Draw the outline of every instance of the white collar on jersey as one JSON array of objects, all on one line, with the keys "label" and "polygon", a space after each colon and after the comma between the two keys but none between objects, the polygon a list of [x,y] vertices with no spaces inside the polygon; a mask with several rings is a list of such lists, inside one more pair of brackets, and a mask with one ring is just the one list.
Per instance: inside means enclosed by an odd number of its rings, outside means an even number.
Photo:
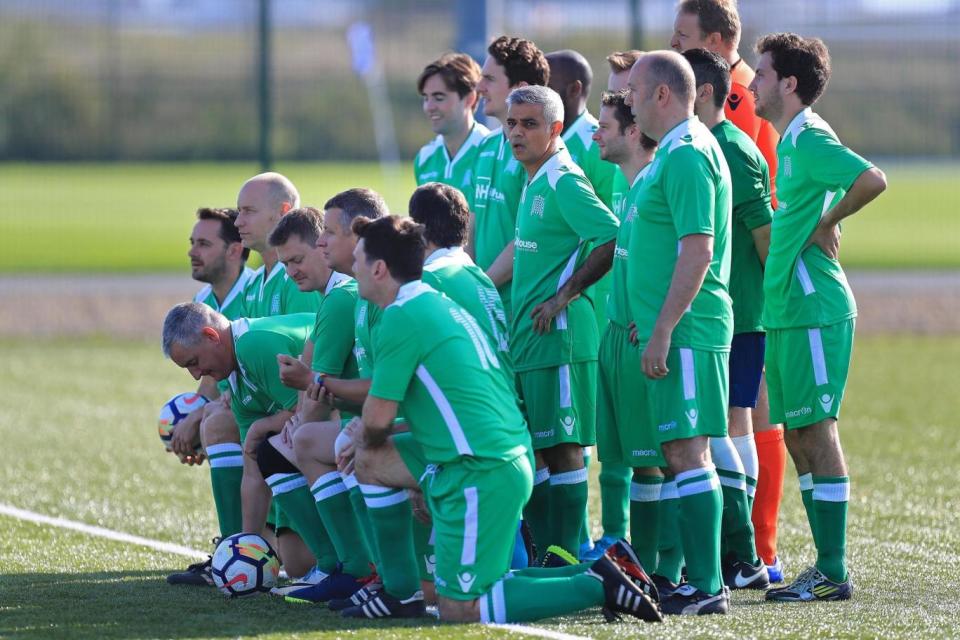
[{"label": "white collar on jersey", "polygon": [[328,295],[332,290],[342,282],[350,280],[351,277],[339,272],[333,271],[325,288],[324,295]]},{"label": "white collar on jersey", "polygon": [[816,115],[813,111],[811,107],[806,107],[795,115],[788,125],[782,137],[783,141],[791,140],[793,145],[796,145],[797,137],[806,123]]},{"label": "white collar on jersey", "polygon": [[438,262],[461,264],[465,265],[474,264],[462,247],[454,247],[440,248],[431,253],[424,261],[424,267],[431,266]]},{"label": "white collar on jersey", "polygon": [[420,280],[414,280],[406,283],[399,288],[396,298],[388,307],[396,306],[400,306],[421,295],[427,293],[437,293],[435,289],[424,283]]}]

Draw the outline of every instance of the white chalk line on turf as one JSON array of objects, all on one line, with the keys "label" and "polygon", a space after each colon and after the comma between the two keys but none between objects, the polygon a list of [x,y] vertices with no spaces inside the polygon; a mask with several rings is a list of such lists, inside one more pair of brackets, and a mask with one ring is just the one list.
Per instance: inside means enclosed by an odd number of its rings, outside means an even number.
[{"label": "white chalk line on turf", "polygon": [[[56,517],[52,517],[0,503],[0,514],[38,524],[70,530],[119,542],[137,545],[168,553],[204,560],[209,554],[180,545],[150,539],[126,533]],[[497,624],[490,627],[514,633],[556,640],[589,640],[583,637],[540,628],[514,624]]]},{"label": "white chalk line on turf", "polygon": [[588,637],[573,635],[551,630],[517,624],[490,624],[489,627],[519,634],[551,639],[552,640],[590,640]]},{"label": "white chalk line on turf", "polygon": [[56,517],[52,517],[0,503],[0,514],[39,524],[71,530],[120,542],[142,546],[168,553],[199,559],[204,559],[210,554],[180,545],[154,540],[126,533]]}]

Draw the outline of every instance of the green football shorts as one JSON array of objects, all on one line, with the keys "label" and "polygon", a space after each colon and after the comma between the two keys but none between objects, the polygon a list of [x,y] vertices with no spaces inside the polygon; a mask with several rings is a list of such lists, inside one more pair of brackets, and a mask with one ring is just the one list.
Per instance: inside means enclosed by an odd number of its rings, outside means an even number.
[{"label": "green football shorts", "polygon": [[596,431],[598,452],[601,462],[618,464],[631,467],[662,467],[666,464],[662,456],[657,438],[652,430],[643,428],[647,407],[642,400],[644,394],[638,389],[644,385],[645,378],[641,372],[639,350],[629,342],[629,330],[614,323],[609,323],[601,339],[598,364],[597,416]]},{"label": "green football shorts", "polygon": [[588,447],[596,442],[596,414],[597,362],[582,362],[520,372],[516,373],[518,393],[522,401],[535,450],[541,450],[565,443],[573,443]]},{"label": "green football shorts", "polygon": [[433,520],[436,564],[435,583],[439,595],[456,600],[470,600],[478,598],[491,589],[510,569],[517,529],[523,509],[532,491],[533,473],[529,455],[524,454],[508,462],[469,459],[437,468],[422,482]]},{"label": "green football shorts", "polygon": [[855,318],[823,327],[768,330],[765,362],[770,408],[770,423],[785,423],[789,430],[809,426],[829,418],[838,419],[850,366],[855,328]]},{"label": "green football shorts", "polygon": [[665,378],[654,380],[645,377],[643,404],[647,404],[647,428],[661,445],[666,442],[700,436],[723,437],[727,435],[728,374],[729,353],[705,351],[684,347],[676,347],[669,350],[666,363],[669,373]]}]

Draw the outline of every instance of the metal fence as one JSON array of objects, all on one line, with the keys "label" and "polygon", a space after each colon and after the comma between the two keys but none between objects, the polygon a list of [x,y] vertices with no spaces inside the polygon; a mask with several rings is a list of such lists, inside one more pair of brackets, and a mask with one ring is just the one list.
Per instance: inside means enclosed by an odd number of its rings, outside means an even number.
[{"label": "metal fence", "polygon": [[[0,160],[130,160],[251,159],[258,156],[258,0],[0,0]],[[413,81],[426,62],[466,40],[482,42],[502,32],[530,37],[544,49],[575,48],[586,54],[599,78],[606,76],[605,54],[631,45],[631,4],[639,7],[643,49],[665,48],[672,26],[675,0],[459,0],[271,0],[272,52],[270,71],[273,156],[282,159],[362,160],[378,157],[373,118],[390,118],[400,158],[409,158],[431,135],[420,108]],[[760,33],[788,30],[824,38],[831,50],[835,75],[818,108],[846,142],[868,155],[956,158],[960,153],[960,3],[956,0],[796,0],[739,0],[745,33],[740,52],[752,62],[750,46]],[[356,72],[347,32],[358,23],[370,26],[374,63],[380,67],[389,111],[372,110],[367,86]],[[480,3],[486,19],[470,21]]]}]

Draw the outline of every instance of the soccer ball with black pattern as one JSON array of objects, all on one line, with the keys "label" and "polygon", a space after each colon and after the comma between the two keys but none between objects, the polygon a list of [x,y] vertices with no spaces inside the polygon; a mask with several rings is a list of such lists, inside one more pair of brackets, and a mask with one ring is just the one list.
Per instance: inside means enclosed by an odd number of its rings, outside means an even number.
[{"label": "soccer ball with black pattern", "polygon": [[224,538],[218,545],[213,555],[211,568],[214,584],[221,592],[230,597],[244,596],[262,592],[268,592],[276,583],[280,570],[280,565],[278,557],[268,542],[260,536],[252,533],[240,533]]},{"label": "soccer ball with black pattern", "polygon": [[161,408],[158,423],[158,430],[160,438],[166,450],[171,451],[170,442],[176,425],[183,421],[192,412],[203,407],[209,401],[203,396],[194,392],[178,393],[168,400]]}]

